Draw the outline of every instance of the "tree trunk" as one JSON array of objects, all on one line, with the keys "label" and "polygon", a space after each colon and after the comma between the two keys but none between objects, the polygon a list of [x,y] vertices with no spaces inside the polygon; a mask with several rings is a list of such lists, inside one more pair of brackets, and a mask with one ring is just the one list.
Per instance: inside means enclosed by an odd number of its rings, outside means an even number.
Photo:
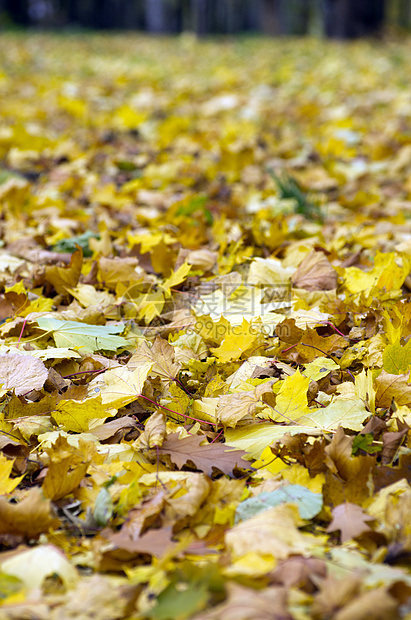
[{"label": "tree trunk", "polygon": [[263,32],[268,35],[276,35],[284,33],[284,26],[281,9],[281,0],[262,0],[261,13],[261,17],[262,21],[261,26]]},{"label": "tree trunk", "polygon": [[203,36],[209,33],[210,29],[209,10],[209,3],[205,0],[192,0],[192,15],[193,25],[195,33],[199,36]]},{"label": "tree trunk", "polygon": [[145,4],[146,26],[147,31],[155,33],[164,33],[166,30],[165,15],[165,11],[164,0],[145,0]]},{"label": "tree trunk", "polygon": [[328,37],[345,39],[371,35],[376,34],[381,28],[383,24],[385,11],[385,0],[324,0],[325,26],[325,32]]},{"label": "tree trunk", "polygon": [[6,0],[4,3],[4,10],[14,23],[25,26],[30,24],[30,20],[28,8],[28,0]]}]

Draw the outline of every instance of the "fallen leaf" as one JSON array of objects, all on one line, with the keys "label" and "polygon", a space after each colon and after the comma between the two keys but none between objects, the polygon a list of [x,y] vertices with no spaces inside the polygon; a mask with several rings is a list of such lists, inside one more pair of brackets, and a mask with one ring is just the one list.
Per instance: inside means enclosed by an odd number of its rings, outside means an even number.
[{"label": "fallen leaf", "polygon": [[249,620],[252,618],[256,620],[292,620],[292,617],[287,608],[287,594],[284,588],[276,587],[269,587],[262,590],[257,590],[232,583],[227,586],[228,593],[227,600],[213,609],[195,616],[191,620]]},{"label": "fallen leaf", "polygon": [[167,436],[158,453],[168,455],[174,464],[180,469],[190,461],[194,464],[196,468],[204,472],[206,475],[211,476],[214,468],[222,472],[227,475],[232,475],[234,468],[250,469],[250,462],[243,458],[245,452],[241,450],[236,450],[226,449],[224,444],[216,443],[209,443],[203,444],[204,438],[195,434],[181,439],[179,433],[172,433]]},{"label": "fallen leaf", "polygon": [[81,269],[83,261],[83,253],[81,249],[78,249],[72,254],[69,265],[63,267],[55,266],[46,266],[45,275],[46,280],[52,284],[58,294],[67,294],[71,288],[74,288],[77,284],[81,273]]},{"label": "fallen leaf", "polygon": [[88,431],[90,426],[90,422],[97,419],[111,417],[115,412],[107,406],[102,404],[101,394],[93,398],[89,398],[82,401],[77,401],[70,399],[66,399],[60,400],[52,414],[53,419],[66,430],[79,433]]},{"label": "fallen leaf", "polygon": [[31,488],[18,503],[11,503],[4,497],[0,497],[0,534],[8,534],[21,535],[28,539],[37,539],[42,533],[46,533],[51,529],[58,527],[60,521],[54,517],[52,513],[50,501],[45,498],[39,488]]},{"label": "fallen leaf", "polygon": [[28,393],[33,390],[39,390],[43,387],[48,375],[48,371],[43,362],[29,355],[13,354],[8,354],[4,355],[0,355],[0,384],[2,384],[3,390],[13,390],[17,396]]},{"label": "fallen leaf", "polygon": [[372,531],[367,522],[373,520],[373,517],[371,517],[364,512],[360,506],[350,503],[344,503],[332,509],[333,520],[327,528],[327,532],[332,532],[338,530],[341,532],[341,542],[346,542],[346,541],[357,537],[366,532]]},{"label": "fallen leaf", "polygon": [[321,494],[314,493],[302,486],[298,485],[286,485],[275,490],[269,493],[265,492],[258,494],[256,497],[250,498],[240,503],[236,511],[236,521],[244,521],[272,507],[287,503],[295,504],[298,508],[301,519],[312,519],[321,511],[323,503]]},{"label": "fallen leaf", "polygon": [[106,534],[106,537],[113,546],[119,549],[125,550],[131,554],[145,554],[160,558],[176,544],[172,540],[172,532],[171,528],[151,529],[140,537],[135,538],[130,536],[129,529],[126,527],[123,531],[124,525],[119,532]]},{"label": "fallen leaf", "polygon": [[151,372],[166,380],[172,380],[177,376],[181,366],[178,362],[175,362],[175,352],[174,347],[165,340],[161,338],[156,338],[151,348],[145,342],[139,346],[137,350],[132,356],[127,365],[129,369],[134,370],[141,366],[145,367],[151,363]]},{"label": "fallen leaf", "polygon": [[66,588],[73,588],[78,581],[79,577],[77,572],[62,552],[62,551],[53,545],[47,544],[22,552],[2,562],[1,569],[3,573],[14,576],[22,581],[29,592],[40,589],[47,576],[57,575],[61,579]]},{"label": "fallen leaf", "polygon": [[109,325],[99,326],[73,321],[65,321],[52,317],[44,316],[35,320],[42,330],[52,333],[56,346],[61,347],[73,348],[81,351],[82,354],[89,353],[100,350],[111,351],[116,351],[120,348],[126,348],[130,345],[125,338],[115,335],[124,331],[124,325]]},{"label": "fallen leaf", "polygon": [[323,252],[312,250],[303,260],[291,278],[292,283],[295,288],[301,288],[309,291],[322,290],[329,290],[337,288],[337,274],[331,265]]}]

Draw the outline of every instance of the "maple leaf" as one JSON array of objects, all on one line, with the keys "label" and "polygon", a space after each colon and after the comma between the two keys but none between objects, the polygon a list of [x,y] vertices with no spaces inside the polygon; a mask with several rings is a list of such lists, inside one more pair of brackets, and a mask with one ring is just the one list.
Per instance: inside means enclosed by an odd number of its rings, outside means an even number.
[{"label": "maple leaf", "polygon": [[82,401],[76,401],[72,399],[63,399],[57,404],[56,408],[52,413],[54,420],[66,430],[80,433],[89,430],[90,422],[95,419],[102,418],[106,418],[114,415],[114,412],[108,408],[108,406],[103,405],[101,395],[96,397],[86,399]]},{"label": "maple leaf", "polygon": [[393,398],[398,405],[411,405],[411,386],[408,382],[409,378],[408,374],[391,374],[383,370],[375,380],[376,390],[375,400],[378,407],[391,407]]},{"label": "maple leaf", "polygon": [[137,538],[130,536],[129,528],[123,526],[119,532],[105,534],[105,536],[116,548],[125,550],[131,554],[148,554],[160,558],[176,544],[172,540],[172,528],[152,529]]},{"label": "maple leaf", "polygon": [[297,420],[306,414],[310,412],[307,400],[307,392],[310,382],[309,378],[302,376],[299,371],[285,379],[281,386],[276,399],[275,412],[276,416],[279,421],[290,421]]},{"label": "maple leaf", "polygon": [[226,426],[235,427],[240,420],[247,416],[253,416],[256,410],[256,407],[259,400],[259,396],[254,389],[254,391],[242,392],[221,396],[219,399],[217,407],[217,420]]},{"label": "maple leaf", "polygon": [[117,409],[126,405],[137,399],[141,394],[143,390],[144,384],[152,368],[153,362],[144,362],[131,370],[126,366],[121,366],[107,370],[104,374],[98,376],[89,383],[88,388],[88,393],[90,397],[99,395],[103,405],[112,408]]},{"label": "maple leaf", "polygon": [[243,428],[226,429],[226,444],[245,451],[257,459],[266,447],[276,442],[287,433],[293,435],[300,434],[315,435],[336,430],[339,426],[355,430],[361,430],[363,421],[370,415],[366,409],[362,400],[357,399],[351,401],[337,400],[326,407],[314,410],[308,415],[300,417],[297,424],[284,425],[263,423],[248,425],[246,434]]},{"label": "maple leaf", "polygon": [[72,254],[69,265],[64,267],[52,266],[46,266],[45,276],[46,280],[51,283],[59,294],[66,294],[70,289],[74,288],[77,284],[81,273],[81,269],[83,261],[83,253],[81,249],[78,249]]},{"label": "maple leaf", "polygon": [[384,349],[383,356],[383,366],[385,371],[390,374],[399,375],[407,373],[410,369],[411,363],[411,338],[403,347],[398,340],[396,343],[390,344]]},{"label": "maple leaf", "polygon": [[256,349],[263,341],[261,333],[258,331],[250,329],[251,324],[244,319],[243,320],[242,325],[238,326],[234,333],[229,333],[224,339],[221,345],[217,348],[211,349],[214,356],[216,356],[219,361],[224,362],[239,359],[244,352],[251,348]]},{"label": "maple leaf", "polygon": [[13,478],[15,479],[10,478],[13,466],[13,461],[8,459],[1,452],[0,457],[0,495],[4,495],[12,492],[16,488],[23,478],[24,476]]},{"label": "maple leaf", "polygon": [[303,260],[296,271],[292,276],[291,280],[294,287],[304,289],[310,291],[335,289],[337,286],[337,274],[330,264],[327,258],[323,252],[319,252],[312,250]]},{"label": "maple leaf", "polygon": [[158,453],[168,455],[174,464],[180,469],[186,465],[188,461],[192,462],[196,468],[211,476],[214,468],[228,475],[232,475],[234,468],[250,469],[250,462],[243,459],[244,451],[227,449],[224,444],[216,443],[210,443],[203,445],[204,438],[198,435],[194,435],[179,439],[179,433],[173,433],[167,436]]},{"label": "maple leaf", "polygon": [[95,453],[95,449],[92,443],[87,446],[83,444],[79,450],[70,445],[65,437],[59,437],[53,447],[45,450],[49,456],[51,462],[49,463],[42,487],[44,495],[54,501],[63,498],[79,486],[85,475]]},{"label": "maple leaf", "polygon": [[304,554],[313,549],[314,538],[300,532],[297,527],[301,523],[297,507],[290,504],[282,504],[282,505],[270,508],[236,525],[224,534],[228,551],[238,558],[252,552],[262,554],[269,554],[278,559],[284,559],[293,554]]},{"label": "maple leaf", "polygon": [[52,317],[44,316],[35,320],[42,330],[52,333],[54,339],[57,347],[66,347],[80,349],[82,353],[91,353],[98,350],[116,351],[119,347],[127,347],[129,344],[125,338],[115,335],[124,331],[124,326],[120,325],[87,325],[89,324],[73,321],[65,321]]},{"label": "maple leaf", "polygon": [[40,390],[43,386],[48,376],[48,371],[43,362],[29,355],[17,354],[10,354],[0,355],[0,383],[4,391],[13,390],[16,395],[21,395],[29,392],[33,390]]},{"label": "maple leaf", "polygon": [[152,368],[151,372],[164,379],[172,380],[177,376],[181,366],[175,359],[175,348],[162,338],[156,338],[151,349],[145,341],[140,345],[127,364],[128,368],[132,370],[137,368],[143,364],[151,364]]},{"label": "maple leaf", "polygon": [[332,511],[333,519],[327,528],[327,532],[332,532],[338,530],[341,532],[341,542],[345,542],[350,539],[355,538],[366,532],[372,531],[367,522],[373,520],[373,518],[365,513],[359,505],[347,502],[335,507]]},{"label": "maple leaf", "polygon": [[247,620],[254,618],[260,620],[293,620],[291,615],[287,609],[287,595],[285,589],[280,587],[269,587],[262,590],[257,590],[232,583],[230,583],[227,588],[228,593],[227,600],[216,607],[206,612],[193,616],[191,620],[219,620],[223,618],[226,620]]},{"label": "maple leaf", "polygon": [[37,539],[41,533],[47,533],[50,529],[58,527],[60,521],[52,515],[50,501],[45,498],[40,489],[36,488],[31,488],[25,495],[21,501],[16,504],[11,503],[4,497],[0,497],[0,534],[8,534],[21,535],[28,539]]},{"label": "maple leaf", "polygon": [[139,440],[141,449],[149,449],[155,446],[161,446],[166,435],[166,422],[164,413],[156,410],[149,418],[146,422],[144,432],[140,436]]}]

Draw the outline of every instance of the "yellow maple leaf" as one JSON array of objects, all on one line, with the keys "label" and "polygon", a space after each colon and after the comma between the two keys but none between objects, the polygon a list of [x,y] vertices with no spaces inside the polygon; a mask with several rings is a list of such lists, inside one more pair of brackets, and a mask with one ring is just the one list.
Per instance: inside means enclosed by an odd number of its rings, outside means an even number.
[{"label": "yellow maple leaf", "polygon": [[144,383],[154,363],[149,361],[145,362],[143,361],[133,371],[124,366],[120,366],[107,371],[101,376],[97,377],[91,381],[88,387],[88,393],[90,397],[100,395],[103,406],[115,409],[125,406],[138,398],[143,389]]},{"label": "yellow maple leaf", "polygon": [[163,282],[162,287],[165,293],[166,297],[171,296],[171,289],[184,281],[187,277],[191,269],[191,265],[185,262]]},{"label": "yellow maple leaf", "polygon": [[276,399],[275,413],[277,421],[296,421],[303,416],[309,414],[310,410],[308,406],[307,396],[307,392],[310,381],[309,377],[304,377],[299,370],[292,375],[286,378],[282,384]]},{"label": "yellow maple leaf", "polygon": [[12,492],[18,485],[25,475],[11,479],[10,476],[13,466],[13,460],[9,459],[2,454],[0,454],[0,495],[4,495]]},{"label": "yellow maple leaf", "polygon": [[80,433],[88,431],[92,420],[110,417],[116,412],[108,408],[107,404],[102,403],[101,394],[93,398],[89,398],[83,401],[77,401],[70,399],[60,401],[52,415],[57,424],[65,430]]},{"label": "yellow maple leaf", "polygon": [[251,348],[257,348],[263,340],[261,332],[254,327],[252,327],[252,324],[243,319],[242,324],[231,329],[230,330],[220,346],[211,350],[218,360],[224,363],[230,361],[239,359],[244,352]]}]

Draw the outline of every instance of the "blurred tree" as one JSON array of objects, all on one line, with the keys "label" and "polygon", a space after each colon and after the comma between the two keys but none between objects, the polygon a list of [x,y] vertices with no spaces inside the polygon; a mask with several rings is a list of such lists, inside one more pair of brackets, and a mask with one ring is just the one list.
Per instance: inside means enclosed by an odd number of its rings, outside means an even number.
[{"label": "blurred tree", "polygon": [[389,24],[394,26],[407,29],[411,29],[411,0],[388,0],[388,4],[387,8],[386,13],[387,20]]},{"label": "blurred tree", "polygon": [[411,28],[411,0],[0,0],[0,13],[11,23],[22,25],[38,24],[48,26],[59,26],[73,24],[89,28],[143,29],[155,33],[173,33],[191,29],[200,36],[215,33],[233,33],[250,30],[261,31],[270,35],[286,34],[290,35],[320,34],[323,30],[327,36],[335,38],[352,38],[376,33],[384,23],[385,9],[390,23]]},{"label": "blurred tree", "polygon": [[209,21],[209,11],[210,5],[207,0],[192,0],[191,3],[192,18],[193,28],[197,35],[202,36],[206,35],[209,31],[210,24]]},{"label": "blurred tree", "polygon": [[13,23],[25,26],[30,24],[29,8],[29,4],[28,0],[2,0],[0,6],[1,12],[5,13]]},{"label": "blurred tree", "polygon": [[263,33],[270,35],[277,35],[284,32],[283,22],[281,8],[281,0],[262,0],[261,15],[261,22]]},{"label": "blurred tree", "polygon": [[384,22],[385,10],[385,0],[324,0],[325,33],[328,37],[335,38],[353,38],[375,34],[380,30]]}]

